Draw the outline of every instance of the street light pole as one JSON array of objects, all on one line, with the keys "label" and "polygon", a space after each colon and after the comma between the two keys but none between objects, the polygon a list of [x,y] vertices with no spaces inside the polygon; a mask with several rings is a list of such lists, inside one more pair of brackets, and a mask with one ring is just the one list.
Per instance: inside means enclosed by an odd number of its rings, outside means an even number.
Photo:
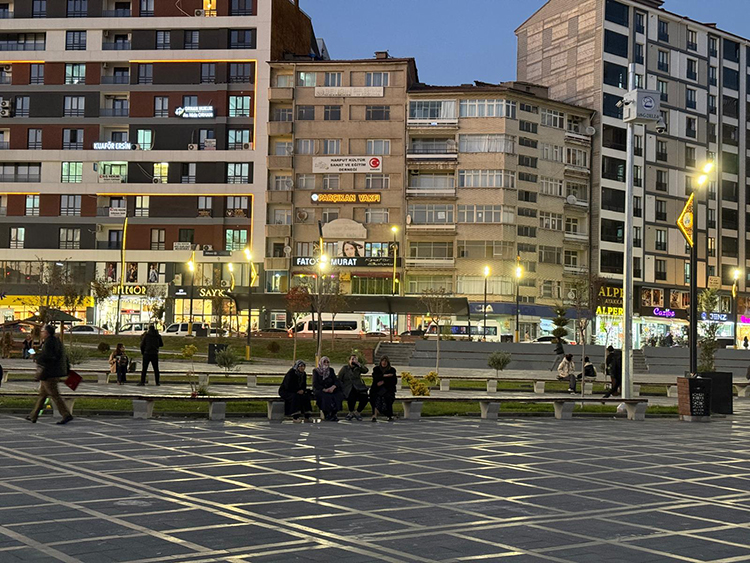
[{"label": "street light pole", "polygon": [[[698,237],[698,228],[699,206],[697,198],[693,194],[692,217],[692,243],[690,255],[690,326],[689,335],[690,357],[690,374],[694,375],[697,373],[698,343],[698,289],[697,285]],[[709,161],[703,166],[702,173],[698,179],[698,189],[702,188],[708,180],[708,175],[713,168],[713,162]]]},{"label": "street light pole", "polygon": [[487,290],[488,278],[490,274],[490,270],[489,266],[484,266],[484,293],[483,316],[483,336],[482,340],[486,342],[487,328],[487,324],[486,326],[487,318]]},{"label": "street light pole", "polygon": [[188,263],[188,267],[191,274],[191,281],[189,303],[188,330],[188,335],[192,337],[193,323],[193,295],[194,291],[195,271],[196,267],[194,259],[194,252],[193,255]]},{"label": "street light pole", "polygon": [[[393,268],[392,291],[392,295],[396,296],[397,272],[397,268],[398,248],[397,239],[398,227],[394,224],[391,228],[393,235]],[[394,323],[393,315],[389,313],[390,326],[390,342],[393,343]],[[396,325],[398,318],[396,314]]]},{"label": "street light pole", "polygon": [[519,294],[520,282],[522,275],[522,269],[520,263],[520,254],[516,259],[517,264],[516,269],[516,315],[515,331],[516,343],[520,342],[520,299]]},{"label": "street light pole", "polygon": [[737,305],[737,301],[738,281],[741,273],[739,269],[734,269],[733,274],[733,279],[734,281],[732,289],[732,309],[734,317],[733,338],[734,346],[735,350],[739,348],[738,342],[737,327],[738,322],[737,319],[738,314]]},{"label": "street light pole", "polygon": [[247,326],[246,349],[246,360],[249,361],[251,356],[251,344],[252,322],[252,287],[256,277],[256,273],[252,259],[252,255],[249,247],[245,247],[244,251],[245,257],[250,267],[250,278],[248,286],[248,312],[247,316],[248,322]]}]

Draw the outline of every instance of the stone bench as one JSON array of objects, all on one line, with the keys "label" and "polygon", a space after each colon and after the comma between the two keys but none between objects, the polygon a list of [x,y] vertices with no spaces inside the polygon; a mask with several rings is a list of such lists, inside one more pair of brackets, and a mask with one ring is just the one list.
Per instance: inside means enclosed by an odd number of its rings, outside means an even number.
[{"label": "stone bench", "polygon": [[555,418],[561,420],[571,419],[573,412],[576,403],[593,404],[609,404],[618,405],[624,402],[629,420],[640,421],[645,420],[645,414],[648,403],[648,399],[595,398],[578,398],[574,396],[539,398],[490,398],[485,396],[481,397],[441,397],[419,396],[420,397],[396,398],[402,402],[405,420],[420,420],[422,409],[425,402],[455,402],[478,401],[480,404],[481,418],[488,420],[497,420],[501,403],[552,403],[555,411]]}]

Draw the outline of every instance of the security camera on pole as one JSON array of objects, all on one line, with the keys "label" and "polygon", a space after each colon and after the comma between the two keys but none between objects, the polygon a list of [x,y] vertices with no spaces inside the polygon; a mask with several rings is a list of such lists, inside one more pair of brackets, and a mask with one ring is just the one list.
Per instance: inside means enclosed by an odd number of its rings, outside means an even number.
[{"label": "security camera on pole", "polygon": [[[634,161],[634,129],[636,124],[646,125],[655,123],[657,134],[666,133],[666,125],[660,115],[660,92],[641,89],[631,89],[617,105],[623,109],[623,120],[627,125],[627,150],[625,212],[625,241],[623,279],[623,337],[622,360],[623,364],[622,383],[622,398],[632,398],[633,388],[633,355],[632,351],[633,345],[632,330],[633,314],[633,215],[634,183],[633,179]],[[628,84],[632,87],[635,83],[635,65],[630,63]]]}]

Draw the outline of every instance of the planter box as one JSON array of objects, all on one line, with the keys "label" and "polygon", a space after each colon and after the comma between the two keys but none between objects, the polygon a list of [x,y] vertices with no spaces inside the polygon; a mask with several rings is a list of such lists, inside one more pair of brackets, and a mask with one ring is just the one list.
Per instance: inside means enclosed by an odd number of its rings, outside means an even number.
[{"label": "planter box", "polygon": [[678,400],[678,412],[680,419],[685,421],[702,422],[709,421],[711,412],[711,380],[707,378],[689,378],[681,377],[677,378]]}]

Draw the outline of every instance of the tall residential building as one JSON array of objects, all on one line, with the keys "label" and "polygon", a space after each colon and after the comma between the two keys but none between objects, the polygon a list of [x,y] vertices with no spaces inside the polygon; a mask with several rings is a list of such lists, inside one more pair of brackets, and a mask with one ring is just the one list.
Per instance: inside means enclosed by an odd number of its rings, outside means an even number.
[{"label": "tall residential building", "polygon": [[[520,338],[532,338],[551,332],[552,306],[569,301],[573,291],[582,289],[577,281],[585,278],[589,265],[590,123],[593,111],[551,99],[546,87],[523,82],[510,82],[497,85],[482,83],[458,86],[413,85],[409,91],[406,160],[407,168],[406,187],[405,294],[419,294],[426,289],[444,288],[470,301],[475,334],[483,320],[485,308],[484,292],[487,287],[488,336],[511,339],[516,328],[516,294],[520,305]],[[522,268],[520,280],[516,276],[517,267]],[[485,267],[490,269],[485,283]]]},{"label": "tall residential building", "polygon": [[[552,97],[595,109],[599,117],[593,146],[592,241],[592,270],[611,281],[603,287],[597,318],[600,339],[619,337],[623,259],[626,159],[626,129],[618,103],[628,88],[628,64],[635,63],[636,86],[659,91],[667,133],[657,135],[653,127],[637,126],[634,148],[634,253],[636,330],[633,337],[640,346],[671,331],[676,338],[686,332],[689,301],[689,253],[675,222],[694,187],[703,163],[714,158],[716,164],[706,188],[695,192],[699,204],[698,285],[705,288],[711,276],[721,277],[722,310],[703,314],[722,323],[719,336],[732,338],[734,317],[730,305],[733,270],[741,269],[740,292],[745,290],[750,279],[749,246],[744,235],[750,227],[747,145],[750,41],[717,28],[665,10],[661,0],[550,0],[518,28],[518,79],[548,84]],[[750,317],[744,296],[739,298],[739,339],[750,333]]]},{"label": "tall residential building", "polygon": [[[226,288],[247,286],[251,275],[242,250],[251,247],[260,263],[264,239],[269,70],[266,61],[290,54],[319,55],[310,19],[290,0],[122,0],[11,0],[0,5],[3,33],[0,45],[0,258],[3,286],[0,310],[5,318],[24,318],[38,307],[33,298],[43,269],[66,268],[75,280],[88,284],[95,279],[116,283],[118,296],[99,303],[95,315],[90,300],[76,312],[79,318],[110,325],[147,320],[149,305],[155,296],[171,296],[165,321],[187,319],[190,301],[196,320],[214,320]],[[197,247],[195,273],[185,266]]]},{"label": "tall residential building", "polygon": [[[332,275],[338,275],[345,293],[390,295],[400,291],[401,267],[393,264],[402,238],[405,218],[404,205],[407,91],[417,80],[417,70],[413,58],[392,58],[380,51],[374,59],[358,60],[278,60],[270,64],[272,86],[269,93],[268,156],[269,181],[265,199],[267,208],[264,288],[266,292],[286,292],[289,286],[316,274],[320,237],[324,239],[324,253],[331,258]],[[367,315],[367,325],[372,331],[389,326],[388,314],[374,313]],[[283,328],[287,320],[283,311],[272,311],[270,317],[271,326]]]}]

